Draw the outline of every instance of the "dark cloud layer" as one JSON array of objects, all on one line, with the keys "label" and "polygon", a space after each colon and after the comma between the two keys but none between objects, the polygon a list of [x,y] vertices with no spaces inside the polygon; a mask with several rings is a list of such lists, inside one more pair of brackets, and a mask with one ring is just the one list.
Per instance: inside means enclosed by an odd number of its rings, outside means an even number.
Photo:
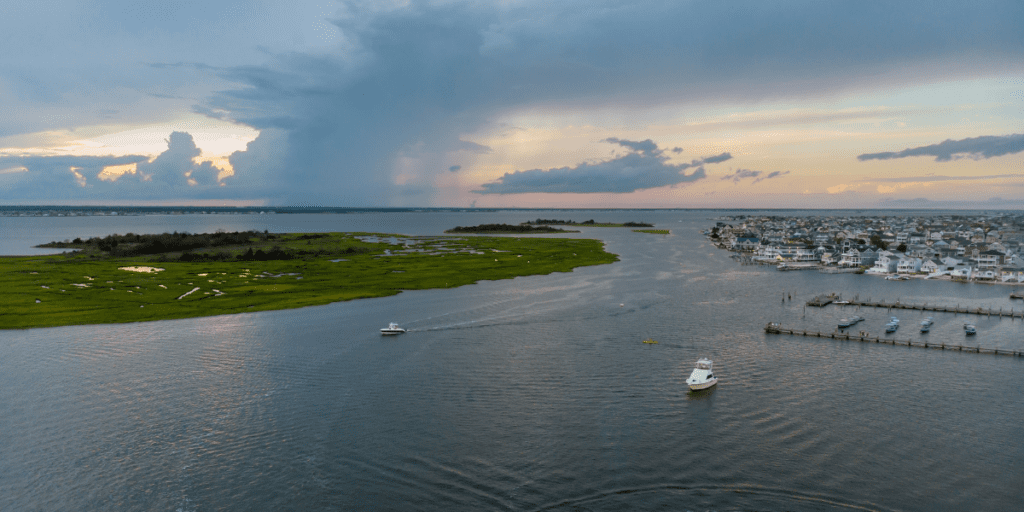
[{"label": "dark cloud layer", "polygon": [[984,159],[1018,153],[1024,151],[1024,134],[1014,134],[1003,136],[982,136],[958,140],[946,140],[937,144],[906,149],[898,152],[887,152],[858,155],[858,160],[862,161],[873,160],[885,160],[919,156],[934,156],[936,162],[946,162],[961,158]]},{"label": "dark cloud layer", "polygon": [[[889,2],[795,0],[786,2],[701,2],[597,0],[561,2],[347,2],[333,23],[339,31],[337,44],[308,51],[253,43],[255,37],[290,38],[273,27],[302,7],[264,1],[255,9],[237,2],[207,1],[199,8],[188,2],[161,7],[124,9],[119,3],[88,2],[36,13],[32,2],[14,3],[0,22],[11,43],[9,72],[1,76],[0,136],[63,127],[69,118],[80,126],[111,115],[124,122],[138,122],[150,98],[200,97],[193,110],[212,117],[235,121],[262,131],[258,139],[230,157],[237,176],[227,187],[212,187],[210,167],[187,169],[180,159],[189,149],[145,165],[154,178],[136,192],[140,198],[202,190],[180,185],[183,169],[211,195],[265,199],[278,204],[385,205],[397,198],[416,204],[437,204],[432,177],[447,170],[450,152],[481,154],[491,148],[461,139],[507,114],[537,108],[643,107],[686,102],[745,102],[786,98],[807,99],[874,87],[889,87],[1017,72],[1024,52],[1024,3],[1012,0],[979,3],[942,0]],[[51,189],[45,175],[74,190],[78,178],[65,169],[47,175],[39,170],[20,176],[18,197],[5,186],[0,195],[20,199],[44,197]],[[639,146],[623,157],[645,167],[654,184],[677,179],[658,170],[658,156],[647,152],[645,141],[630,141]],[[76,113],[65,108],[70,98],[92,95]],[[84,192],[112,190],[88,177]],[[588,172],[610,176],[612,164]],[[125,91],[141,91],[126,104]],[[239,8],[256,16],[236,16]]]},{"label": "dark cloud layer", "polygon": [[[728,153],[681,164],[670,164],[668,159],[652,140],[632,141],[609,137],[605,142],[618,144],[630,150],[626,155],[596,163],[581,163],[573,167],[519,171],[505,174],[495,182],[483,184],[481,190],[473,191],[480,194],[559,193],[629,193],[639,190],[691,182],[706,178],[703,164],[728,160]],[[696,167],[695,171],[687,175],[684,170]]]},{"label": "dark cloud layer", "polygon": [[[281,183],[271,201],[287,203],[314,197],[331,204],[387,204],[393,197],[409,197],[422,204],[431,201],[430,174],[445,170],[441,154],[469,149],[460,136],[476,131],[509,110],[549,105],[578,109],[597,104],[651,106],[662,102],[736,100],[823,96],[854,88],[927,82],[943,76],[963,76],[1006,68],[1007,63],[1019,63],[1024,46],[1018,27],[1024,25],[1024,5],[1013,0],[980,6],[954,2],[914,2],[884,3],[803,1],[750,3],[739,9],[726,3],[596,1],[583,3],[524,2],[507,4],[410,2],[399,8],[371,12],[372,7],[350,6],[348,17],[334,21],[350,43],[345,53],[275,54],[267,65],[229,68],[220,74],[240,87],[219,93],[197,108],[270,132],[273,139],[254,143],[276,163],[237,155],[231,159],[241,180]],[[403,160],[403,176],[418,167],[422,176],[408,185],[425,192],[420,197],[396,193],[396,159],[410,155],[410,148],[427,148],[416,153],[421,162]],[[582,171],[610,176],[612,163],[564,167],[562,185],[548,184],[547,191],[599,188],[568,185]],[[534,169],[483,187],[485,194],[512,190],[512,184],[546,171],[549,179],[560,172]],[[637,152],[623,157],[641,166],[650,164],[643,141],[634,141]],[[605,182],[609,190],[629,190],[631,185]],[[649,182],[653,186],[673,181],[673,177]]]}]

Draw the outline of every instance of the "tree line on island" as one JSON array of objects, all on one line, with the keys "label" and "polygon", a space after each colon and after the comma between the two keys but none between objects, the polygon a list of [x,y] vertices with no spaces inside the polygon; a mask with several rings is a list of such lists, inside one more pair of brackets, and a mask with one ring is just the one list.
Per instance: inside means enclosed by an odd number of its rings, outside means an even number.
[{"label": "tree line on island", "polygon": [[[113,258],[161,255],[155,260],[192,262],[209,261],[256,261],[289,260],[301,256],[318,256],[328,254],[349,254],[367,252],[367,248],[351,247],[338,251],[295,251],[276,245],[265,251],[261,248],[253,249],[251,244],[263,244],[280,238],[280,235],[249,230],[238,232],[223,232],[194,234],[186,232],[155,234],[114,234],[103,237],[94,237],[84,240],[79,238],[69,241],[47,243],[38,246],[49,248],[69,248],[85,252],[100,253]],[[193,252],[197,250],[230,246],[250,246],[244,252],[235,253],[224,250],[213,252]],[[327,234],[302,234],[295,240],[309,240],[327,237]],[[167,253],[180,253],[177,258]]]},{"label": "tree line on island", "polygon": [[580,226],[595,225],[613,225],[627,227],[652,227],[655,225],[648,223],[637,222],[613,223],[598,223],[593,219],[577,223],[571,220],[545,219],[538,218],[537,220],[524,222],[523,224],[538,225],[576,225]]},{"label": "tree line on island", "polygon": [[483,224],[476,226],[459,226],[445,231],[445,233],[511,233],[520,234],[543,233],[565,233],[572,232],[563,229],[553,228],[549,226],[532,226],[528,224],[513,225],[503,224]]},{"label": "tree line on island", "polygon": [[575,222],[571,220],[545,219],[538,218],[532,221],[527,221],[517,225],[503,224],[483,224],[475,226],[459,226],[445,231],[445,233],[493,233],[500,234],[504,233],[513,234],[550,233],[563,233],[576,232],[552,227],[550,225],[571,226],[623,227],[653,227],[653,224],[639,222],[611,223],[599,223],[592,219],[581,222]]}]

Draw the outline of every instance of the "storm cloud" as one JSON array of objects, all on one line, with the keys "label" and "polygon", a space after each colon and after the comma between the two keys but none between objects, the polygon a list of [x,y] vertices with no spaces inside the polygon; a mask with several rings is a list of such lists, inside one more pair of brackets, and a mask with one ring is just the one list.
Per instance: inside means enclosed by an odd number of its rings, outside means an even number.
[{"label": "storm cloud", "polygon": [[[57,10],[45,3],[11,3],[0,20],[5,35],[5,72],[0,76],[0,137],[119,122],[122,126],[150,123],[186,109],[260,130],[260,137],[230,157],[236,176],[225,186],[206,191],[223,197],[251,197],[275,204],[387,205],[398,198],[416,204],[443,204],[433,178],[446,173],[455,152],[462,166],[472,168],[472,155],[489,153],[490,147],[463,138],[487,130],[516,112],[651,107],[689,102],[723,103],[818,98],[900,83],[901,87],[1019,70],[1024,41],[1024,4],[1014,1],[865,3],[856,1],[728,2],[516,1],[511,2],[339,2],[337,11],[325,11],[320,2],[262,1],[257,8],[234,0],[194,3],[69,2]],[[189,190],[179,184],[183,170],[199,185],[213,187],[211,166],[186,170],[150,162],[145,172],[164,187],[147,189],[176,194]],[[672,181],[671,172],[659,174],[656,159],[641,146],[621,158],[643,165],[651,184]],[[17,173],[22,193],[45,197],[50,185],[40,173]],[[561,168],[611,176],[613,163]],[[80,179],[65,169],[49,175],[75,187]],[[88,183],[82,192],[105,189],[82,172]]]},{"label": "storm cloud", "polygon": [[[610,138],[603,141],[617,144],[630,150],[627,154],[608,160],[595,163],[581,163],[575,166],[549,169],[536,169],[506,173],[495,182],[482,184],[482,189],[473,191],[480,194],[561,193],[629,193],[639,190],[674,185],[696,181],[707,177],[703,165],[712,160],[716,162],[727,160],[727,153],[688,163],[672,164],[652,140],[634,141]],[[685,174],[685,169],[696,168],[690,175]]]},{"label": "storm cloud", "polygon": [[906,149],[898,152],[889,152],[862,154],[857,157],[859,161],[876,160],[885,160],[919,156],[934,156],[936,162],[946,162],[961,158],[984,159],[1018,153],[1024,151],[1024,134],[1014,134],[1003,136],[982,136],[957,140],[946,140],[937,144]]},{"label": "storm cloud", "polygon": [[[201,107],[252,127],[285,132],[273,141],[257,141],[282,164],[273,171],[282,185],[280,203],[310,197],[341,204],[381,203],[395,197],[410,197],[422,203],[437,200],[429,194],[432,175],[445,168],[443,154],[467,149],[462,136],[487,126],[507,111],[544,104],[579,109],[595,103],[631,106],[685,101],[742,100],[829,95],[854,86],[871,86],[883,79],[919,84],[944,73],[956,74],[1003,62],[1017,62],[1024,48],[1014,19],[1022,19],[1022,5],[1010,1],[986,10],[951,2],[941,12],[921,3],[880,4],[812,2],[750,4],[739,10],[724,4],[597,2],[557,4],[530,1],[505,4],[412,2],[393,8],[349,4],[347,16],[332,20],[348,41],[342,52],[272,54],[267,64],[226,69],[219,76],[240,85],[209,97]],[[649,157],[647,141],[632,141],[634,152],[617,161],[514,173],[482,187],[480,193],[509,193],[513,190],[636,190],[636,186],[612,178],[627,165],[639,165],[646,180],[640,188],[677,182],[676,171],[663,172]],[[252,175],[268,180],[267,165],[252,158],[258,169],[235,165],[240,180]],[[758,44],[744,44],[735,38],[736,33],[758,33]],[[930,65],[956,54],[958,60],[951,66]],[[418,197],[396,191],[402,187],[426,192]],[[652,58],[636,59],[639,52]]]}]

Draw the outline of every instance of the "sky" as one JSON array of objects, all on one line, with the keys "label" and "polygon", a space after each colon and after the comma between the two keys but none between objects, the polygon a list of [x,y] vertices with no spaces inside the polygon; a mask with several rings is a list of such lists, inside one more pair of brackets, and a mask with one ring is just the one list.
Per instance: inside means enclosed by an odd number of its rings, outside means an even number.
[{"label": "sky", "polygon": [[164,3],[84,0],[0,2],[0,205],[218,205],[633,208],[1024,208],[1024,1],[772,1],[416,1],[184,0]]}]

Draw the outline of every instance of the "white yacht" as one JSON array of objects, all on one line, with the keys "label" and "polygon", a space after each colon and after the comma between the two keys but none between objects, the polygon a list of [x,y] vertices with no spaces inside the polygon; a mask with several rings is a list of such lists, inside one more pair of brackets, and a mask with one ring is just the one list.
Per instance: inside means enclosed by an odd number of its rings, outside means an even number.
[{"label": "white yacht", "polygon": [[391,322],[387,328],[382,328],[381,331],[382,335],[395,335],[404,333],[407,331],[403,328],[399,327],[397,323]]},{"label": "white yacht", "polygon": [[931,326],[933,325],[934,321],[932,317],[927,317],[921,322],[920,326],[920,330],[922,333],[926,333],[930,331]]},{"label": "white yacht", "polygon": [[695,368],[686,382],[691,390],[701,390],[709,388],[717,384],[718,379],[713,374],[712,367],[713,363],[710,359],[702,358],[697,361]]},{"label": "white yacht", "polygon": [[970,336],[971,335],[975,335],[977,331],[975,326],[971,324],[964,324],[965,334],[966,335]]}]

